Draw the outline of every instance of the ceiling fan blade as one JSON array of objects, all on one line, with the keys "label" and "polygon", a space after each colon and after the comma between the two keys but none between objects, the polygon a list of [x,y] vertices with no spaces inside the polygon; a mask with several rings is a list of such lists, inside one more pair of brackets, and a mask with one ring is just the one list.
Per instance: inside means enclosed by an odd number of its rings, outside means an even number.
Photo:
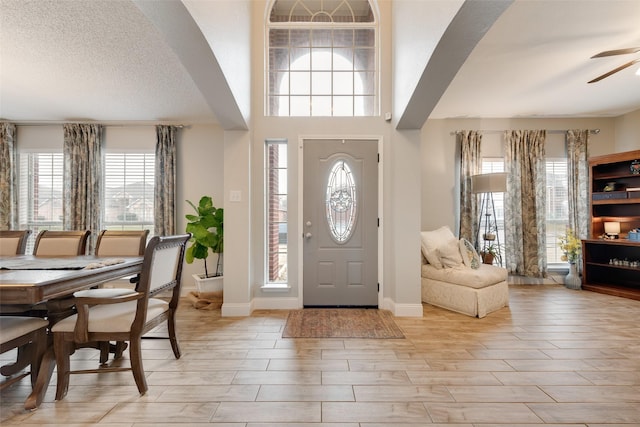
[{"label": "ceiling fan blade", "polygon": [[629,48],[613,50],[605,51],[599,53],[591,57],[592,58],[596,58],[612,56],[618,55],[629,54],[635,53],[640,51],[640,47],[632,47],[634,48]]},{"label": "ceiling fan blade", "polygon": [[640,62],[640,59],[635,59],[616,68],[602,75],[601,75],[590,81],[587,83],[593,83],[597,82],[618,72],[639,62]]}]

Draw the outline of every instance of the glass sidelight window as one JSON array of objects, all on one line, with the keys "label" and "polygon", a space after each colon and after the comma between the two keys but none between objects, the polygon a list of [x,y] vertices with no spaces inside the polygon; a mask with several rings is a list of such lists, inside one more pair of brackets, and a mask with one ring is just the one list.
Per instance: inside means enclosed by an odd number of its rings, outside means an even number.
[{"label": "glass sidelight window", "polygon": [[288,278],[287,258],[288,250],[287,207],[288,192],[287,183],[287,140],[267,140],[265,146],[265,177],[266,187],[265,192],[266,234],[265,238],[266,246],[266,276],[268,284],[287,282]]}]

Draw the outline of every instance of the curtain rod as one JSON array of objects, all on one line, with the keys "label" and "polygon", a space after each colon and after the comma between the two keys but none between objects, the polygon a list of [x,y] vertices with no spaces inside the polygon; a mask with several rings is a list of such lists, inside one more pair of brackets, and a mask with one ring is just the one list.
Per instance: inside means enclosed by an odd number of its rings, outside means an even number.
[{"label": "curtain rod", "polygon": [[[489,134],[502,133],[507,131],[514,130],[515,129],[509,129],[507,130],[477,130],[480,132],[484,134]],[[557,134],[565,133],[569,130],[547,130],[546,133]],[[588,130],[590,134],[598,134],[600,133],[600,129],[596,128],[598,129],[590,129]],[[457,135],[464,131],[453,131],[452,130],[451,135]]]},{"label": "curtain rod", "polygon": [[118,123],[82,122],[64,121],[66,122],[16,122],[8,121],[6,122],[14,124],[17,126],[31,127],[48,126],[52,126],[68,124],[95,124],[100,125],[104,127],[132,127],[147,126],[145,127],[160,125],[164,125],[173,126],[180,129],[187,127],[186,125],[180,124],[152,123],[132,123],[128,124]]}]

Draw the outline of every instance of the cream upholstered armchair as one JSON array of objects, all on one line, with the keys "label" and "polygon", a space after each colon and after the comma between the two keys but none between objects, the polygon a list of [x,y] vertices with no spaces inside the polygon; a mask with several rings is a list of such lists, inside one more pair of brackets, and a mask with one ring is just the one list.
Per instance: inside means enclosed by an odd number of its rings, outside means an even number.
[{"label": "cream upholstered armchair", "polygon": [[[163,322],[167,322],[170,343],[175,357],[179,358],[180,354],[175,325],[175,314],[180,296],[181,276],[185,247],[190,234],[176,236],[156,237],[151,239],[145,251],[140,281],[135,293],[110,298],[84,297],[74,298],[77,313],[58,322],[52,328],[57,369],[57,384],[56,399],[60,400],[67,394],[71,369],[71,356],[76,348],[91,342],[125,341],[129,343],[129,353],[134,379],[141,395],[148,390],[143,367],[141,340],[142,336]],[[105,367],[95,370],[74,371],[74,373],[98,373],[124,370],[119,367]],[[160,292],[171,291],[171,298],[169,302],[157,297]]]},{"label": "cream upholstered armchair", "polygon": [[72,256],[85,255],[87,240],[90,234],[90,230],[70,231],[44,230],[37,235],[33,252],[34,256]]},{"label": "cream upholstered armchair", "polygon": [[465,239],[457,239],[448,227],[444,226],[434,230],[421,232],[422,261],[421,272],[421,293],[423,302],[474,317],[482,318],[490,313],[509,305],[508,274],[506,269],[498,266],[483,264],[478,254],[471,243]]},{"label": "cream upholstered armchair", "polygon": [[30,236],[32,230],[0,230],[0,256],[6,256],[21,255],[25,254],[28,237]]}]

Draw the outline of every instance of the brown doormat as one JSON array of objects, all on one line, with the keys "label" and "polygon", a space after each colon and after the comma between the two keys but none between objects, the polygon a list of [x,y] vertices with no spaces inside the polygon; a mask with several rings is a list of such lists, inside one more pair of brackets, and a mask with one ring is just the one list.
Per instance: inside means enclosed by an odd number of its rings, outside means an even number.
[{"label": "brown doormat", "polygon": [[375,339],[404,338],[402,331],[394,322],[393,317],[389,311],[376,309],[324,308],[308,308],[297,310],[292,310],[289,314],[282,336],[284,338],[371,338]]}]

